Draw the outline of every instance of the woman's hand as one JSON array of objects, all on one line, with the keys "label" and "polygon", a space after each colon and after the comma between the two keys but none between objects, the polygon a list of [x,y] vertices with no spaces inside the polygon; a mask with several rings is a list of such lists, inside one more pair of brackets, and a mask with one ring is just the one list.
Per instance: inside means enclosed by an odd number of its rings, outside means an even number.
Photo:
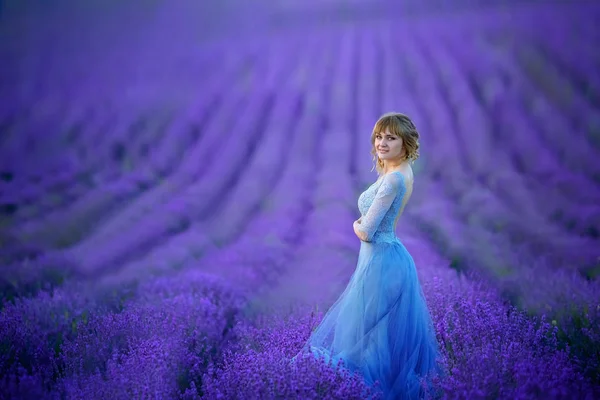
[{"label": "woman's hand", "polygon": [[353,226],[354,232],[359,239],[363,241],[365,241],[367,235],[366,234],[366,233],[361,231],[360,228],[362,217],[355,221],[354,220]]}]

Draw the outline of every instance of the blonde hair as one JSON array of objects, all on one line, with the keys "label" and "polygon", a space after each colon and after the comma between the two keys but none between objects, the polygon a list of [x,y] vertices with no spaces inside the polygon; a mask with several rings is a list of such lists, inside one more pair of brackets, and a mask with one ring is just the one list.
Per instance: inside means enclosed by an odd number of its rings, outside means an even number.
[{"label": "blonde hair", "polygon": [[374,167],[380,175],[384,166],[383,161],[378,158],[375,146],[375,136],[387,130],[392,134],[402,139],[402,144],[405,151],[404,159],[413,162],[419,158],[419,134],[414,124],[410,118],[404,114],[395,112],[390,112],[381,116],[375,124],[371,136],[371,142],[372,146],[371,153],[373,157]]}]

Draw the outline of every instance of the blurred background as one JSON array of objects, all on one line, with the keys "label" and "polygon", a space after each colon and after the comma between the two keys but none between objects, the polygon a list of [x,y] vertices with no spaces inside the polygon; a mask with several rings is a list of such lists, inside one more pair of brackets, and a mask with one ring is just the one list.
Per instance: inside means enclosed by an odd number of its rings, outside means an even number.
[{"label": "blurred background", "polygon": [[[256,308],[270,303],[330,304],[343,287],[353,269],[359,245],[350,227],[358,217],[357,196],[374,180],[369,139],[375,120],[386,111],[408,113],[421,133],[421,157],[414,165],[416,180],[412,199],[398,225],[398,235],[414,255],[423,277],[447,274],[485,282],[498,290],[506,301],[534,314],[572,321],[582,309],[597,313],[600,269],[600,91],[600,6],[595,1],[373,0],[295,0],[143,1],[5,0],[0,3],[0,257],[3,301],[28,296],[78,280],[119,285],[190,268],[210,271],[256,295]],[[251,275],[226,266],[254,262]],[[592,336],[580,342],[582,355]]]},{"label": "blurred background", "polygon": [[[516,267],[507,261],[483,261],[507,252],[533,258],[525,263],[546,263],[577,271],[588,280],[598,275],[600,208],[600,110],[596,19],[599,7],[586,1],[273,1],[93,1],[56,1],[3,1],[1,17],[0,146],[1,198],[4,264],[20,260],[20,245],[42,252],[64,248],[82,268],[100,268],[106,261],[117,268],[118,259],[136,259],[167,237],[157,226],[154,236],[118,250],[99,250],[120,237],[112,228],[142,229],[128,213],[146,209],[145,220],[166,214],[165,201],[180,202],[187,185],[206,181],[197,188],[205,197],[197,205],[176,206],[181,214],[170,223],[178,233],[199,222],[211,241],[227,242],[250,222],[250,215],[273,194],[260,185],[273,186],[283,169],[309,168],[314,178],[321,175],[343,189],[333,196],[355,214],[355,197],[376,177],[371,170],[368,139],[375,120],[384,112],[395,110],[411,115],[422,135],[422,157],[415,166],[419,183],[408,215],[460,270],[475,256],[477,265],[494,264],[495,274],[503,276]],[[271,179],[249,167],[252,162],[273,173]],[[235,207],[249,218],[218,213]],[[316,137],[298,145],[298,135]],[[104,254],[97,262],[90,249]],[[204,223],[210,217],[219,223]]]}]

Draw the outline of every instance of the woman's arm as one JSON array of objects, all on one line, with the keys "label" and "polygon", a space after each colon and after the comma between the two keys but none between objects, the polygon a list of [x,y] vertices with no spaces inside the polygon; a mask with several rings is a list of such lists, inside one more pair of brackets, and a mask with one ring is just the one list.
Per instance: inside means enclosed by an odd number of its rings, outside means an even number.
[{"label": "woman's arm", "polygon": [[395,174],[389,174],[384,179],[383,183],[379,188],[371,205],[365,215],[353,223],[355,233],[360,240],[367,242],[371,241],[380,224],[395,198],[399,193],[402,197],[404,193],[403,176],[398,176]]}]

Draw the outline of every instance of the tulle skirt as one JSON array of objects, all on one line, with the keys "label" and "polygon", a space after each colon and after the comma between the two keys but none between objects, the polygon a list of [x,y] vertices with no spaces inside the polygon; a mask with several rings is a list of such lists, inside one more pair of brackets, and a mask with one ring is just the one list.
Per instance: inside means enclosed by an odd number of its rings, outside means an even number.
[{"label": "tulle skirt", "polygon": [[329,310],[313,332],[300,354],[308,353],[336,363],[341,359],[347,369],[361,374],[368,386],[378,381],[385,399],[418,399],[423,393],[420,381],[421,376],[429,378],[439,372],[437,361],[439,350],[431,318],[421,287],[413,258],[401,242],[397,239],[393,242],[362,242],[356,268],[346,288]]}]

